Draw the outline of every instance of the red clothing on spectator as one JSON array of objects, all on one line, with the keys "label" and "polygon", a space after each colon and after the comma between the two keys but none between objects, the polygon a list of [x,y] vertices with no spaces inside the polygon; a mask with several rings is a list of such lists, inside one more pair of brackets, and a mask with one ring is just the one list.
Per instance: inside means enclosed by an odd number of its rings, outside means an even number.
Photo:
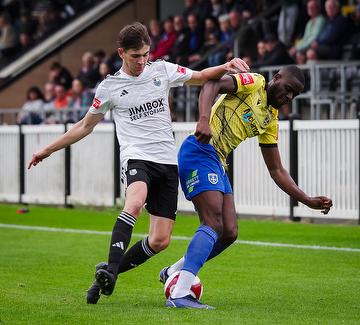
[{"label": "red clothing on spectator", "polygon": [[170,55],[169,54],[171,50],[176,41],[176,34],[177,33],[174,32],[170,33],[164,33],[156,48],[151,52],[151,60],[156,60],[162,58],[166,55]]}]

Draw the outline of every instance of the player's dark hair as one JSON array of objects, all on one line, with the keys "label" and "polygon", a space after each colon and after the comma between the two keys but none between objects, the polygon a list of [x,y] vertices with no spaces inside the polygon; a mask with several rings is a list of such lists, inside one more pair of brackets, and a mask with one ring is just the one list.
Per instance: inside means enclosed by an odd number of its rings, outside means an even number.
[{"label": "player's dark hair", "polygon": [[295,65],[288,65],[290,66],[285,66],[279,70],[285,72],[290,75],[291,75],[297,79],[304,87],[305,83],[305,77],[303,71]]},{"label": "player's dark hair", "polygon": [[145,26],[138,22],[133,23],[122,28],[118,35],[118,43],[119,47],[124,49],[126,51],[130,49],[137,50],[141,49],[145,45],[151,45],[151,40],[147,30]]}]

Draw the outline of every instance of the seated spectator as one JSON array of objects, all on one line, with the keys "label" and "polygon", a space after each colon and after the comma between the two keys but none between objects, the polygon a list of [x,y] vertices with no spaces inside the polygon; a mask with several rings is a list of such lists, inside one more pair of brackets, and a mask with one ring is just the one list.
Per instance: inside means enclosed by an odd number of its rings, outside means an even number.
[{"label": "seated spectator", "polygon": [[194,62],[198,60],[197,56],[197,52],[199,52],[202,47],[204,43],[204,33],[196,15],[192,14],[191,13],[188,17],[187,21],[188,27],[190,31],[189,38],[189,52],[188,63],[186,64]]},{"label": "seated spectator", "polygon": [[108,63],[104,62],[100,64],[99,69],[100,78],[95,88],[96,89],[101,82],[102,81],[109,75],[112,73],[111,68]]},{"label": "seated spectator", "polygon": [[176,40],[174,45],[170,53],[170,61],[177,64],[182,65],[187,65],[187,58],[189,51],[189,42],[190,32],[188,28],[184,24],[182,16],[178,15],[173,18],[175,33],[176,31]]},{"label": "seated spectator", "polygon": [[17,46],[18,44],[18,36],[13,26],[11,25],[9,16],[5,13],[1,13],[0,16],[0,57],[4,57],[7,58],[12,56],[16,51]]},{"label": "seated spectator", "polygon": [[82,65],[80,71],[77,76],[77,78],[81,80],[83,84],[86,88],[93,89],[99,80],[100,78],[99,72],[95,63],[94,55],[90,52],[85,52],[82,57]]},{"label": "seated spectator", "polygon": [[44,86],[44,101],[47,105],[47,103],[51,103],[54,100],[55,96],[55,87],[54,83],[50,82],[46,82]]},{"label": "seated spectator", "polygon": [[[292,57],[296,57],[296,53],[300,51],[304,53],[310,48],[311,44],[317,37],[323,28],[326,21],[324,17],[320,13],[320,9],[317,0],[309,0],[307,3],[307,12],[310,18],[307,23],[305,27],[305,31],[302,39],[296,43],[296,45],[292,47],[289,51],[289,53]],[[299,55],[300,58],[304,56]]]},{"label": "seated spectator", "polygon": [[69,102],[70,102],[68,93],[67,92],[63,84],[56,84],[54,89],[55,93],[55,97],[53,101],[52,102],[52,106],[57,110],[61,110],[65,108],[69,107]]},{"label": "seated spectator", "polygon": [[232,38],[233,34],[230,23],[229,15],[228,14],[224,14],[220,16],[219,15],[218,21],[219,19],[220,33],[220,42],[224,44],[226,47],[228,52],[233,50],[233,40]]},{"label": "seated spectator", "polygon": [[68,106],[72,108],[77,109],[77,111],[75,114],[74,119],[77,121],[81,119],[85,114],[86,112],[85,110],[81,111],[80,109],[82,108],[86,108],[86,111],[91,105],[94,97],[94,93],[85,88],[84,87],[80,79],[75,78],[72,83],[71,96],[69,96]]},{"label": "seated spectator", "polygon": [[60,13],[56,10],[55,5],[50,2],[46,1],[41,1],[36,4],[33,14],[36,17],[38,26],[37,25],[37,30],[35,36],[36,40],[42,40],[46,38],[51,35],[62,27],[64,22],[60,16]]},{"label": "seated spectator", "polygon": [[40,89],[35,86],[33,86],[28,89],[26,96],[26,101],[23,105],[21,110],[17,117],[17,122],[20,124],[39,124],[42,122],[44,115],[43,109],[44,101],[44,97]]},{"label": "seated spectator", "polygon": [[221,15],[222,11],[222,1],[220,0],[211,0],[212,11],[211,14],[212,17],[217,18]]},{"label": "seated spectator", "polygon": [[[294,63],[294,62],[288,54],[288,53],[284,45],[278,39],[276,35],[272,34],[268,34],[264,36],[264,41],[266,49],[266,53],[264,56],[263,60],[261,62],[261,66],[281,65],[290,64]],[[254,68],[259,66],[253,64]]]},{"label": "seated spectator", "polygon": [[264,59],[267,52],[267,50],[266,45],[264,41],[259,41],[257,44],[257,50],[256,61],[253,61],[253,63],[251,65],[252,68],[255,68],[260,67],[264,65]]},{"label": "seated spectator", "polygon": [[198,16],[199,10],[201,10],[198,5],[196,0],[184,0],[184,6],[185,8],[182,14],[184,21],[188,21],[188,19],[189,15],[193,15]]},{"label": "seated spectator", "polygon": [[54,84],[62,84],[65,88],[67,90],[71,88],[73,78],[72,77],[71,73],[63,66],[58,62],[53,62],[50,67],[50,69],[48,77],[48,81]]},{"label": "seated spectator", "polygon": [[148,26],[149,34],[151,40],[151,44],[150,51],[153,51],[157,46],[161,38],[162,33],[161,29],[161,25],[157,19],[151,19]]},{"label": "seated spectator", "polygon": [[157,45],[150,53],[150,60],[154,61],[158,59],[164,59],[168,60],[170,55],[170,52],[172,48],[176,41],[176,34],[174,30],[173,20],[169,18],[164,21],[163,26],[164,31],[162,35],[160,40]]},{"label": "seated spectator", "polygon": [[346,39],[347,34],[348,30],[348,22],[346,18],[341,15],[339,2],[335,0],[327,0],[325,3],[325,8],[327,15],[328,19],[324,27],[316,39],[311,44],[310,48],[306,54],[308,60],[325,59],[338,59],[341,57],[342,47]]}]

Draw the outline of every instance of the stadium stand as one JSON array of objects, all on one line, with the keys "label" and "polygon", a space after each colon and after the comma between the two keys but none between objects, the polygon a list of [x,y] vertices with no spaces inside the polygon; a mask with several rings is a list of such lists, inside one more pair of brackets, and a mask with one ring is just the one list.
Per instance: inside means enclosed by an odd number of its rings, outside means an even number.
[{"label": "stadium stand", "polygon": [[[306,55],[295,55],[294,49],[303,36],[309,17],[306,13],[309,1],[289,1],[211,0],[184,0],[184,10],[162,20],[154,15],[145,17],[153,43],[150,59],[164,59],[196,69],[223,63],[235,56],[242,57],[255,69],[270,77],[280,65],[292,63],[294,58],[306,71],[309,80],[308,91],[293,107],[293,111],[301,114],[303,118],[352,118],[356,116],[359,106],[358,92],[360,83],[359,46],[360,5],[354,5],[352,1],[343,1],[340,8],[344,14],[335,14],[347,27],[346,38],[343,38],[336,56],[344,61],[339,62],[321,61],[315,56],[308,55],[312,60],[307,61]],[[8,44],[13,46],[4,47],[0,41],[0,78],[3,77],[3,90],[17,78],[13,75],[5,77],[6,66],[20,61],[22,56],[30,55],[31,50],[44,45],[46,40],[56,39],[56,31],[79,21],[86,11],[94,11],[98,16],[104,2],[95,0],[79,1],[47,1],[9,1],[0,9],[0,27],[3,35],[8,34]],[[121,60],[111,48],[92,47],[84,48],[75,64],[73,57],[60,61],[54,60],[48,64],[49,73],[47,78],[36,84],[28,84],[26,88],[37,87],[45,91],[45,87],[66,88],[61,106],[67,106],[73,96],[71,84],[74,75],[82,82],[87,99],[108,72],[113,73],[121,67]],[[172,90],[172,116],[175,121],[189,121],[196,120],[198,88],[190,87]],[[280,20],[285,19],[291,7],[294,23],[291,35],[284,34],[282,30],[287,23]],[[320,12],[326,17],[327,8],[339,4],[334,0],[326,0],[319,3]],[[4,115],[10,111],[2,109],[0,116],[0,123],[19,123],[19,118],[5,118]],[[43,106],[45,117],[54,106],[48,98]],[[62,116],[60,120],[43,118],[41,123],[56,123],[64,121]],[[284,108],[280,115],[282,119],[287,119],[290,108]],[[125,5],[137,2],[137,6],[143,5],[145,1],[123,1]],[[88,107],[77,104],[75,109],[84,110]],[[326,114],[322,113],[324,106],[331,107]],[[2,104],[0,99],[0,108],[10,107]],[[108,17],[113,13],[109,10]]]}]

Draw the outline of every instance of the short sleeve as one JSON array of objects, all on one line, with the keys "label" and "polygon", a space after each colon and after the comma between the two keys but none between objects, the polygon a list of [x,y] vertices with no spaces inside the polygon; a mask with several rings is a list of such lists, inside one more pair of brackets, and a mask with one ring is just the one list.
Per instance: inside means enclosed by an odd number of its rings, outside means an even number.
[{"label": "short sleeve", "polygon": [[265,78],[259,74],[255,73],[240,73],[232,75],[236,79],[237,83],[237,92],[246,93],[250,93],[255,91],[261,87],[265,87]]},{"label": "short sleeve", "polygon": [[193,72],[190,68],[183,67],[179,65],[164,61],[167,74],[169,78],[169,81],[170,87],[177,87],[181,86],[187,81],[191,79]]},{"label": "short sleeve", "polygon": [[95,96],[93,100],[92,104],[89,110],[90,113],[94,114],[98,114],[100,113],[105,115],[108,110],[112,108],[112,104],[109,91],[108,90],[105,86],[103,82],[105,81],[101,82],[96,90]]},{"label": "short sleeve", "polygon": [[277,113],[275,117],[273,120],[272,120],[266,129],[266,131],[258,136],[259,145],[262,147],[276,147],[278,142],[278,122]]}]

